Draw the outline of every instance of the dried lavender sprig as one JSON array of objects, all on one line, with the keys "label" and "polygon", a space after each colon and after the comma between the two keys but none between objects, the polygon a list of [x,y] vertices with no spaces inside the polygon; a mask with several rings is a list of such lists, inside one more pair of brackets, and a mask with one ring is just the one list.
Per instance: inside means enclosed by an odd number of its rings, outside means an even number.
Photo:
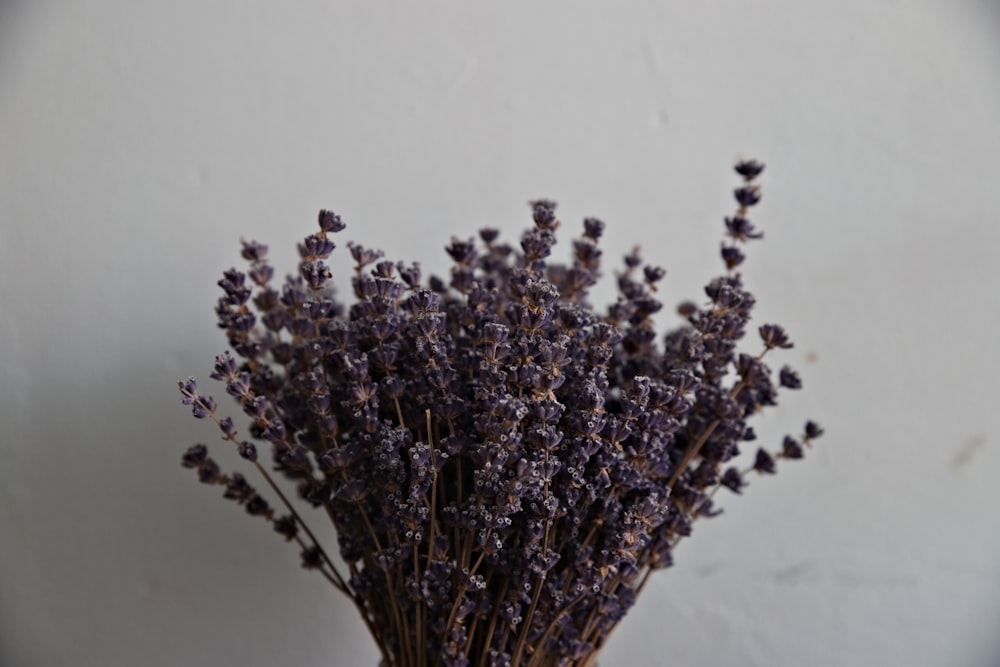
[{"label": "dried lavender sprig", "polygon": [[[748,197],[746,191],[737,190],[736,197],[741,206],[736,223],[731,219],[725,220],[733,238],[733,246],[738,241],[744,242],[762,235],[753,231],[752,225],[743,217],[748,206],[755,204],[759,197],[759,190],[753,189],[754,197]],[[669,486],[673,487],[715,430],[725,419],[719,418],[710,423],[706,429],[688,450],[670,479]],[[790,347],[791,345],[781,328],[773,325],[761,326],[761,335],[766,345],[764,352],[753,361],[758,364],[768,350],[777,347]],[[782,369],[782,386],[797,388],[801,385],[797,377],[788,370]],[[704,506],[710,506],[714,490],[707,496],[703,496],[691,509],[692,518],[701,513]],[[734,398],[749,385],[752,379],[745,376],[735,385],[729,394]],[[742,260],[742,254],[737,262],[733,262],[734,255],[724,247],[722,256],[731,272]],[[755,164],[749,171],[753,173],[745,174],[749,183],[762,170],[763,166]],[[646,572],[636,589],[637,593],[643,589],[654,568],[650,567]],[[671,541],[671,546],[675,546],[684,534],[678,534]],[[690,308],[685,314],[689,316],[697,311]],[[742,169],[746,165],[738,165],[736,170],[742,173]],[[739,234],[734,232],[739,224]]]},{"label": "dried lavender sprig", "polygon": [[[781,451],[771,453],[761,447],[757,450],[754,463],[741,470],[735,467],[728,468],[725,475],[706,497],[706,501],[710,501],[721,488],[726,488],[736,494],[741,494],[743,488],[749,485],[745,478],[751,473],[762,474],[776,474],[775,460],[779,459],[798,459],[802,458],[801,446],[811,447],[814,441],[825,432],[814,421],[807,421],[800,439],[801,445],[790,436],[785,436]],[[677,536],[672,546],[676,545],[684,536]],[[697,517],[698,511],[694,512]]]},{"label": "dried lavender sprig", "polygon": [[[287,541],[296,540],[304,554],[316,549],[315,545],[306,544],[298,533],[300,521],[291,514],[281,517],[276,517],[274,511],[258,492],[250,485],[240,473],[230,475],[222,474],[216,462],[207,455],[207,446],[199,444],[189,448],[182,459],[182,466],[195,469],[198,473],[200,481],[206,484],[226,487],[224,497],[244,506],[249,515],[262,517],[272,525],[275,531],[284,536]],[[313,567],[320,570],[324,577],[339,589],[339,584],[334,575],[327,571],[325,563],[320,559]]]},{"label": "dried lavender sprig", "polygon": [[[219,418],[216,414],[216,404],[212,396],[203,396],[198,392],[195,378],[189,377],[186,381],[178,382],[183,404],[192,406],[193,415],[199,418],[211,418],[223,433],[223,438],[237,445],[241,457],[251,461],[289,512],[294,524],[300,527],[306,534],[310,543],[306,543],[295,533],[294,538],[303,550],[303,554],[312,553],[317,554],[320,560],[313,566],[336,588],[351,599],[386,659],[390,657],[382,638],[382,632],[373,624],[365,607],[365,601],[350,587],[308,526],[271,476],[257,461],[256,450],[251,443],[239,440],[230,418]],[[184,460],[185,467],[189,467],[190,449]],[[226,478],[218,477],[220,481]]]},{"label": "dried lavender sprig", "polygon": [[196,416],[211,418],[221,430],[223,438],[235,444],[239,448],[240,456],[252,462],[289,511],[297,523],[305,531],[312,543],[320,552],[324,561],[334,574],[337,588],[347,595],[353,595],[336,568],[304,521],[268,473],[257,461],[256,449],[252,444],[237,438],[237,433],[230,418],[221,419],[216,414],[216,404],[212,397],[199,394],[196,387],[195,378],[191,377],[187,381],[178,383],[182,396],[182,403],[191,405]]}]

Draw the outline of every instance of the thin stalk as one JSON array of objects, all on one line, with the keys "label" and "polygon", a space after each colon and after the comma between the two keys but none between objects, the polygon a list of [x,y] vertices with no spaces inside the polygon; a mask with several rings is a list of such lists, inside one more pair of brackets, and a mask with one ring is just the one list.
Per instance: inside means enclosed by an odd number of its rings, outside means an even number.
[{"label": "thin stalk", "polygon": [[[279,499],[308,537],[317,550],[332,575],[328,576],[325,571],[321,569],[324,575],[335,587],[349,598],[355,606],[379,647],[385,656],[388,652],[383,641],[379,640],[380,634],[375,629],[364,606],[360,597],[349,586],[315,535],[268,472],[258,461],[254,459],[253,464]],[[213,410],[209,410],[209,406],[198,398],[197,402],[209,415],[221,430],[221,421]],[[238,445],[239,441],[235,431],[229,433],[223,432],[223,438]]]},{"label": "thin stalk", "polygon": [[445,627],[445,631],[443,636],[447,637],[450,633],[457,616],[457,611],[468,588],[467,582],[469,578],[476,574],[485,557],[485,552],[481,552],[475,564],[470,570],[464,581],[460,585],[458,589],[458,593],[452,607]]},{"label": "thin stalk", "polygon": [[520,633],[511,662],[511,667],[519,667],[521,655],[525,647],[526,640],[531,628],[535,611],[540,597],[542,586],[545,580],[544,573],[539,575],[536,584],[531,603]]},{"label": "thin stalk", "polygon": [[568,603],[553,619],[547,627],[536,646],[537,650],[528,663],[527,667],[540,667],[540,662],[545,654],[544,647],[551,638],[560,620],[564,616],[578,603],[586,597],[586,593],[582,593]]},{"label": "thin stalk", "polygon": [[[484,637],[483,644],[483,650],[480,657],[479,667],[486,667],[487,663],[487,659],[495,631],[498,618],[499,604],[505,597],[510,581],[509,577],[505,577],[501,588],[501,592],[493,611],[488,630]],[[471,645],[472,637],[470,634],[469,642]]]},{"label": "thin stalk", "polygon": [[277,485],[273,479],[258,461],[253,461],[255,466],[281,501],[290,512],[296,521],[302,528],[319,552],[324,560],[333,572],[338,583],[337,588],[350,597],[354,597],[345,581],[311,530],[301,517],[285,495]]},{"label": "thin stalk", "polygon": [[[380,567],[384,573],[387,584],[389,595],[389,606],[391,606],[395,623],[396,633],[400,643],[400,647],[402,650],[404,638],[409,642],[408,631],[408,626],[405,621],[401,616],[392,579],[388,570],[383,567]],[[376,533],[364,509],[361,505],[360,501],[355,501],[358,511],[375,545],[377,553],[382,556],[384,552]],[[406,630],[406,634],[404,636],[404,626]],[[404,657],[410,657],[404,653]],[[405,661],[404,665],[410,663]]]},{"label": "thin stalk", "polygon": [[[516,646],[514,655],[512,657],[512,667],[520,667],[520,657],[524,649],[526,641],[534,620],[534,616],[540,596],[542,585],[547,577],[544,571],[539,577],[533,596],[532,601]],[[547,516],[545,520],[542,553],[543,559],[547,559],[548,547],[550,533],[551,519]],[[550,482],[547,476],[544,482],[544,502],[548,500]],[[547,471],[549,462],[549,452],[546,448],[544,458]]]},{"label": "thin stalk", "polygon": [[431,412],[428,408],[425,413],[427,422],[428,438],[428,442],[430,449],[430,456],[433,472],[431,495],[430,512],[429,544],[428,555],[428,564],[430,563],[434,546],[434,542],[436,530],[436,509],[437,501],[438,471],[434,446],[434,439],[431,433]]},{"label": "thin stalk", "polygon": [[[417,667],[425,667],[426,651],[422,649],[426,646],[426,638],[424,625],[422,622],[422,611],[425,607],[425,602],[422,598],[414,606],[414,619],[415,633],[417,640]],[[414,575],[416,585],[419,587],[421,579],[419,561],[419,554],[418,547],[415,543],[412,548]]]}]

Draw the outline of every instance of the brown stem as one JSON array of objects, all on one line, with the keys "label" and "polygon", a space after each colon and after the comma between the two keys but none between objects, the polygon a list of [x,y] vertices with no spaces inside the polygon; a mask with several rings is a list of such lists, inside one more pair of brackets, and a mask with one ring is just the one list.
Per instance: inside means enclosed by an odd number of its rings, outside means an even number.
[{"label": "brown stem", "polygon": [[554,633],[558,623],[574,606],[586,597],[586,592],[579,595],[568,603],[553,619],[548,626],[539,640],[537,647],[536,653],[529,661],[527,667],[541,667],[538,665],[545,653],[544,647]]},{"label": "brown stem", "polygon": [[[540,597],[542,586],[545,580],[545,573],[539,575],[536,584],[531,603],[520,633],[511,662],[511,667],[519,667],[521,655],[525,647],[527,636],[530,632],[535,611]],[[542,648],[538,647],[539,651]]]},{"label": "brown stem", "polygon": [[[500,603],[505,597],[510,582],[509,577],[505,577],[501,588],[501,592],[494,607],[487,633],[485,634],[483,642],[483,650],[480,657],[479,667],[486,667],[489,651],[495,631],[498,618]],[[473,639],[470,635],[469,642]]]}]

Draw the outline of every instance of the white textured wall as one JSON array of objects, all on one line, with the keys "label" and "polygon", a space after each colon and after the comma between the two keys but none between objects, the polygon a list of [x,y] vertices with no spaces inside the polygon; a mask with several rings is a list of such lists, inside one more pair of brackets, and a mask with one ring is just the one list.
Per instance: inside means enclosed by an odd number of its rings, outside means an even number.
[{"label": "white textured wall", "polygon": [[1000,434],[996,426],[1000,308],[996,262],[1000,238],[1000,13],[995,2],[977,1],[444,3],[7,0],[0,5],[0,659],[2,667],[374,665],[375,653],[351,608],[317,577],[298,569],[296,553],[177,465],[186,444],[216,436],[179,406],[174,381],[191,373],[205,377],[223,342],[212,315],[217,273],[237,261],[240,235],[270,242],[279,268],[292,269],[295,239],[309,232],[321,205],[342,212],[352,238],[433,265],[449,236],[492,223],[512,233],[528,222],[528,198],[555,197],[566,223],[594,214],[609,222],[612,257],[637,240],[668,268],[667,301],[694,296],[714,271],[722,215],[730,211],[731,162],[740,153],[767,161],[764,199],[755,216],[768,238],[752,249],[746,277],[760,299],[759,317],[784,322],[799,344],[785,359],[800,367],[807,387],[759,424],[760,435],[775,439],[810,415],[828,428],[815,453],[752,487],[678,551],[678,567],[657,577],[602,658],[602,666],[682,665],[992,667],[1000,664]]}]

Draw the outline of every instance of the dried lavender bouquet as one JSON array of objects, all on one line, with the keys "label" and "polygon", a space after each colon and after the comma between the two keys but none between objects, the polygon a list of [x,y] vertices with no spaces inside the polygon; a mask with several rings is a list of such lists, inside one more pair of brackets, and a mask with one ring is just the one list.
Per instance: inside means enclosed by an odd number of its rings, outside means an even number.
[{"label": "dried lavender bouquet", "polygon": [[[800,377],[785,365],[775,376],[763,360],[772,350],[793,346],[780,325],[759,326],[761,344],[749,352],[739,351],[755,302],[739,275],[745,242],[761,237],[746,215],[760,199],[758,161],[742,161],[734,168],[744,181],[735,191],[737,211],[725,220],[726,239],[720,249],[726,272],[706,285],[706,304],[683,303],[678,310],[687,323],[657,339],[652,318],[662,308],[655,291],[665,272],[631,252],[617,278],[619,298],[602,316],[586,299],[600,274],[602,221],[585,219],[569,265],[548,261],[559,225],[552,201],[533,202],[533,225],[514,246],[503,242],[496,229],[482,229],[478,241],[453,239],[446,249],[453,262],[448,283],[434,277],[423,283],[418,265],[384,260],[381,252],[348,243],[355,266],[352,306],[335,301],[327,259],[336,246],[330,236],[345,229],[339,215],[321,210],[318,231],[299,244],[299,272],[275,288],[265,245],[243,241],[248,271],[226,270],[216,313],[233,350],[216,358],[213,374],[250,420],[244,437],[192,377],[179,383],[182,399],[198,418],[210,418],[267,483],[259,492],[241,473],[224,474],[201,443],[188,449],[182,463],[300,548],[303,567],[316,570],[354,603],[389,667],[591,665],[654,571],[671,565],[673,550],[699,517],[714,516],[713,496],[720,486],[739,493],[750,473],[775,473],[776,459],[796,459],[823,431],[812,421],[773,452],[761,448],[747,470],[729,465],[743,443],[756,439],[747,419],[776,402],[778,388],[799,389]],[[293,482],[299,497],[332,520],[339,542],[340,562],[325,551],[268,468]],[[261,463],[254,441],[270,444],[272,467]]]}]

